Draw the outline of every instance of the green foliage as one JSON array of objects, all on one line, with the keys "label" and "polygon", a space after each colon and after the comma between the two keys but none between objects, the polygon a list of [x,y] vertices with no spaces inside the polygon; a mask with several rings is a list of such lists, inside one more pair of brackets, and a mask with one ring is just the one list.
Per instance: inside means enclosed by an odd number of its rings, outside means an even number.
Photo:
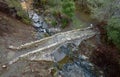
[{"label": "green foliage", "polygon": [[111,17],[116,15],[120,15],[119,12],[120,14],[120,3],[119,5],[120,1],[120,0],[83,0],[85,1],[81,0],[85,3],[86,3],[86,4],[90,9],[93,17],[97,18],[101,21],[104,21],[102,20],[106,21],[111,18]]},{"label": "green foliage", "polygon": [[[34,2],[35,6],[45,8],[43,10],[46,12],[43,14],[48,14],[47,11],[50,11],[48,12],[54,16],[56,20],[53,20],[51,23],[51,25],[56,26],[56,22],[60,23],[63,25],[60,27],[64,28],[71,22],[68,22],[72,19],[75,14],[74,12],[75,10],[75,4],[74,0],[34,0]],[[47,2],[44,2],[45,1]]]},{"label": "green foliage", "polygon": [[67,18],[62,18],[61,22],[62,24],[62,26],[60,27],[64,28],[68,25],[69,21]]},{"label": "green foliage", "polygon": [[21,17],[23,19],[21,19],[23,22],[27,24],[31,24],[31,20],[30,20],[28,15],[22,8],[19,0],[6,0],[10,8],[11,7],[15,7],[15,8],[17,11],[17,15]]},{"label": "green foliage", "polygon": [[31,19],[27,16],[26,16],[22,18],[22,20],[24,23],[30,25],[28,24],[33,24],[31,23]]},{"label": "green foliage", "polygon": [[42,6],[44,7],[45,3],[46,5],[47,0],[33,0],[33,7],[38,8]]},{"label": "green foliage", "polygon": [[54,22],[53,20],[51,24],[53,24],[51,25],[55,27],[57,24],[58,23],[54,20]]},{"label": "green foliage", "polygon": [[20,10],[21,8],[22,10],[19,0],[6,0],[10,8],[11,7],[15,7],[15,8]]},{"label": "green foliage", "polygon": [[48,0],[47,3],[49,6],[53,7],[61,5],[61,0]]},{"label": "green foliage", "polygon": [[85,27],[85,25],[82,21],[78,20],[80,19],[75,16],[73,16],[73,21],[72,26],[73,24],[72,28],[74,29],[78,29],[84,27]]},{"label": "green foliage", "polygon": [[62,12],[69,17],[72,18],[74,14],[75,6],[74,1],[72,0],[62,0]]},{"label": "green foliage", "polygon": [[120,15],[120,0],[79,0],[82,1],[84,3],[85,2],[88,7],[89,5],[90,11],[91,9],[92,17],[98,18],[97,19],[100,21],[107,21],[107,25],[108,24],[106,27],[108,39],[112,41],[117,47],[120,47],[120,17],[119,19]]},{"label": "green foliage", "polygon": [[116,45],[118,46],[116,47],[120,47],[120,18],[111,18],[108,22],[107,29],[106,27],[107,31],[108,39],[111,40],[112,40],[112,42]]}]

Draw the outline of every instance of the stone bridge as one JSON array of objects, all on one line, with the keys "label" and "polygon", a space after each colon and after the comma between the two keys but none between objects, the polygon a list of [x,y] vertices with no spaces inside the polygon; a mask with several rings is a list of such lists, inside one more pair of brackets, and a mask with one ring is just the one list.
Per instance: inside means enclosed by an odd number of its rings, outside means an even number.
[{"label": "stone bridge", "polygon": [[[28,43],[25,44],[18,47],[10,46],[9,48],[17,50],[25,49],[34,48],[34,50],[28,52],[22,55],[21,55],[18,57],[9,62],[9,64],[13,64],[13,63],[18,61],[22,59],[34,61],[34,60],[37,61],[42,60],[49,61],[59,61],[65,57],[65,54],[63,53],[57,52],[60,47],[66,44],[71,43],[75,45],[76,47],[80,45],[81,41],[82,41],[94,36],[97,33],[90,27],[83,29],[78,29],[65,32],[55,34],[55,35],[49,37],[43,38],[43,39]],[[53,54],[57,56],[56,57],[61,55],[62,54],[61,58],[60,58],[56,60],[55,60],[55,56],[54,58]]]}]

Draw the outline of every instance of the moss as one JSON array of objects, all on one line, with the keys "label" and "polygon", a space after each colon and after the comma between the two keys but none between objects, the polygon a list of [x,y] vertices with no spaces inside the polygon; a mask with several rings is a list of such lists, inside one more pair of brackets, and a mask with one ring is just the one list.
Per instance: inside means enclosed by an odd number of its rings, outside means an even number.
[{"label": "moss", "polygon": [[51,75],[54,77],[56,77],[57,69],[55,66],[52,70],[51,68]]},{"label": "moss", "polygon": [[58,24],[57,23],[56,21],[52,21],[51,25],[52,23],[52,27],[53,25],[54,27]]},{"label": "moss", "polygon": [[72,57],[66,56],[65,58],[58,62],[58,69],[62,69],[63,65],[67,63],[72,63],[73,59]]},{"label": "moss", "polygon": [[23,18],[22,21],[23,22],[27,24],[32,24],[31,21],[31,19],[27,18]]},{"label": "moss", "polygon": [[47,37],[50,35],[46,33],[45,32],[44,36]]}]

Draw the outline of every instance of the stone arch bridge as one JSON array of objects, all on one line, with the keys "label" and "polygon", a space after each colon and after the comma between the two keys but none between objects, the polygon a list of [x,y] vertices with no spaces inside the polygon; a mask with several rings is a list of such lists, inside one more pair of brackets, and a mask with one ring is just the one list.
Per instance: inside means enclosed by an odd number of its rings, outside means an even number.
[{"label": "stone arch bridge", "polygon": [[[22,59],[25,59],[33,61],[35,60],[39,61],[40,60],[51,61],[55,61],[55,57],[51,54],[55,54],[54,53],[58,56],[60,55],[59,52],[56,51],[62,46],[66,44],[71,43],[75,45],[75,46],[79,46],[82,41],[92,37],[95,35],[96,35],[96,31],[94,31],[91,27],[87,27],[89,28],[79,29],[73,30],[65,32],[55,34],[55,35],[41,39],[33,42],[27,43],[17,47],[11,46],[8,47],[11,49],[15,50],[19,50],[23,49],[21,50],[32,48],[34,48],[34,50],[28,52],[22,55],[21,55],[9,62],[9,64],[13,64],[13,63],[18,61]],[[58,61],[64,58],[65,56],[65,54],[62,54],[61,58],[58,59],[57,61]]]}]

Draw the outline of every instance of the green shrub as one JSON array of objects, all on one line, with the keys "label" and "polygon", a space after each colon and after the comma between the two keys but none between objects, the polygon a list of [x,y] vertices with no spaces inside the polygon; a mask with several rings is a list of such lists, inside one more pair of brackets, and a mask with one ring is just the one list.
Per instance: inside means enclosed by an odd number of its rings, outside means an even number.
[{"label": "green shrub", "polygon": [[55,27],[57,24],[58,23],[54,20],[54,22],[53,20],[51,24],[53,24],[51,25]]},{"label": "green shrub", "polygon": [[67,16],[71,18],[72,18],[73,14],[74,16],[75,5],[73,0],[62,0],[62,12]]},{"label": "green shrub", "polygon": [[120,47],[120,18],[118,18],[114,17],[116,18],[111,18],[108,22],[107,29],[106,27],[108,39],[112,41],[117,47]]},{"label": "green shrub", "polygon": [[28,15],[22,8],[19,0],[6,0],[10,8],[11,7],[15,7],[15,8],[17,11],[17,15],[23,19],[21,19],[24,23],[28,24],[31,24],[31,20],[30,20]]},{"label": "green shrub", "polygon": [[60,27],[64,28],[68,25],[69,21],[67,18],[62,18],[61,20],[62,26]]}]

